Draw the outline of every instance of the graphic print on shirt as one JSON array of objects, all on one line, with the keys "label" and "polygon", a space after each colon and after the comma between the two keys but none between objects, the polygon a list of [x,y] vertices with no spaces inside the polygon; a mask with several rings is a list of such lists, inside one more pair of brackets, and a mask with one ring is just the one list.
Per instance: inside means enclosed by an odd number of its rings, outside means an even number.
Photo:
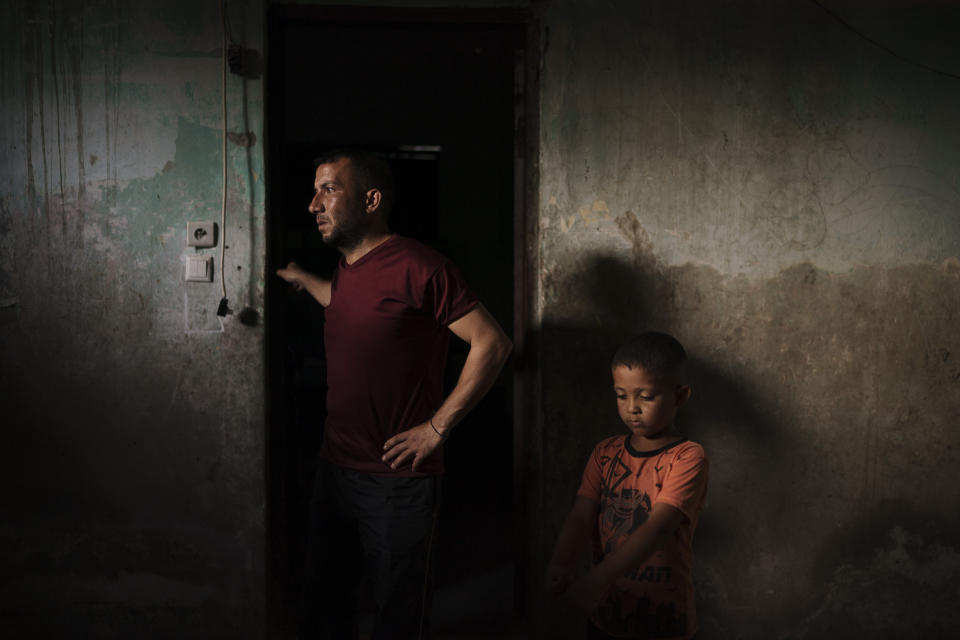
[{"label": "graphic print on shirt", "polygon": [[627,539],[649,524],[654,503],[663,503],[683,509],[685,517],[676,530],[643,562],[626,570],[609,588],[591,617],[592,623],[610,636],[656,640],[688,638],[697,626],[690,574],[690,541],[702,504],[707,482],[707,462],[702,450],[696,443],[680,442],[655,452],[633,452],[624,435],[603,440],[595,449],[593,457],[585,470],[580,494],[600,503],[594,531],[594,562],[599,562],[623,546]]},{"label": "graphic print on shirt", "polygon": [[622,462],[620,453],[612,457],[600,461],[606,467],[601,483],[601,503],[604,507],[599,519],[600,539],[605,541],[603,545],[603,554],[611,553],[627,536],[648,520],[652,505],[651,497],[641,489],[621,488],[622,483],[632,474],[630,468]]}]

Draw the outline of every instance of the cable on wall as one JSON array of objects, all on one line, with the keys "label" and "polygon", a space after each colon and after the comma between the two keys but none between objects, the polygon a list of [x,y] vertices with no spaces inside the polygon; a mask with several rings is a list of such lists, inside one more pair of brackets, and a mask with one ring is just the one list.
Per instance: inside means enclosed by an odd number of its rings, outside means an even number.
[{"label": "cable on wall", "polygon": [[810,0],[810,2],[818,7],[846,28],[862,39],[872,44],[898,59],[908,64],[936,74],[955,79],[960,79],[960,75],[930,66],[907,57],[901,54],[882,43],[868,36],[856,28],[836,13],[817,0]]},{"label": "cable on wall", "polygon": [[222,122],[222,188],[220,238],[220,280],[222,296],[217,312],[217,316],[224,316],[229,312],[225,281],[226,222],[227,178],[227,105],[226,91],[227,85],[227,38],[225,0],[220,0],[221,27],[222,41],[221,59],[222,65],[222,106],[221,118]]}]

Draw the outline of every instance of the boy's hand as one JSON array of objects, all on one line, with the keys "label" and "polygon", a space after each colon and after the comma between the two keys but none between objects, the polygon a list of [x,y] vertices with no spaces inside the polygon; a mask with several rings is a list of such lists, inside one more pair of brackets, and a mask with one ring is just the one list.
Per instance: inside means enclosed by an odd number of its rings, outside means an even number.
[{"label": "boy's hand", "polygon": [[558,597],[567,589],[574,579],[574,571],[569,567],[556,564],[552,564],[547,567],[544,589],[547,595],[551,597]]},{"label": "boy's hand", "polygon": [[547,572],[545,589],[549,595],[560,596],[548,603],[548,614],[546,618],[543,638],[547,640],[580,640],[585,637],[589,618],[596,605],[591,608],[581,605],[579,595],[586,576],[575,580],[572,572],[562,567],[554,565],[548,567]]},{"label": "boy's hand", "polygon": [[609,586],[598,579],[594,571],[591,571],[572,583],[561,598],[570,606],[587,616],[591,614],[596,610],[603,598]]}]

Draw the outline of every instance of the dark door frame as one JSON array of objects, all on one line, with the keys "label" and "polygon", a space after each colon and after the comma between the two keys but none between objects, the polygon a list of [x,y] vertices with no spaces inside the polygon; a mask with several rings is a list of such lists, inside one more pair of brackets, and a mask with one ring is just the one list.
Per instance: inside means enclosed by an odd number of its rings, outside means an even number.
[{"label": "dark door frame", "polygon": [[[533,327],[538,258],[539,140],[539,73],[541,53],[540,18],[544,0],[532,0],[530,8],[423,8],[325,6],[290,4],[268,4],[267,27],[267,50],[284,25],[291,22],[370,26],[450,25],[454,26],[525,27],[524,50],[515,67],[514,160],[514,240],[513,393],[513,458],[515,609],[520,616],[529,617],[530,607],[536,601],[538,568],[533,546],[536,542],[538,525],[531,521],[531,514],[540,513],[543,489],[534,479],[539,476],[541,443],[537,425],[539,413],[539,338]],[[273,566],[276,540],[272,540],[276,513],[270,507],[274,491],[267,485],[268,514],[267,589],[268,637],[276,637],[282,614],[277,582]],[[271,140],[267,130],[267,185],[272,184],[270,158],[277,154],[276,140]],[[269,457],[271,434],[270,389],[267,383],[267,448]],[[271,265],[273,243],[267,238],[267,264]],[[272,482],[268,461],[268,483]],[[268,353],[268,364],[274,360]],[[269,113],[269,97],[265,108]]]}]

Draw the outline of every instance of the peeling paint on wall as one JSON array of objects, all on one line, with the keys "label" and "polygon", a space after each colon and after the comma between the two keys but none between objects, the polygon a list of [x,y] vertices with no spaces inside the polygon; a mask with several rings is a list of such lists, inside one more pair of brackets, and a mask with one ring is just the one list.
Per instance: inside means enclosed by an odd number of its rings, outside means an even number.
[{"label": "peeling paint on wall", "polygon": [[[681,429],[704,445],[711,458],[711,486],[694,545],[702,638],[940,637],[960,621],[951,600],[960,588],[957,555],[960,456],[958,334],[960,323],[960,191],[956,177],[960,174],[960,83],[913,68],[846,31],[812,4],[741,2],[722,5],[618,2],[603,6],[552,2],[545,17],[550,43],[543,65],[538,302],[541,324],[545,550],[551,547],[593,443],[622,431],[605,373],[617,344],[643,329],[665,330],[678,336],[690,352],[693,399],[681,414]],[[960,69],[960,56],[946,46],[960,16],[929,6],[906,19],[902,3],[854,6],[842,7],[910,51],[937,50],[937,65]]]},{"label": "peeling paint on wall", "polygon": [[[59,0],[47,3],[15,2],[9,7],[0,44],[0,107],[4,114],[0,179],[0,371],[7,441],[1,452],[6,520],[0,532],[5,580],[0,587],[0,616],[8,633],[65,635],[79,628],[104,636],[171,637],[188,625],[201,635],[253,638],[263,626],[265,563],[263,329],[214,315],[220,298],[219,276],[212,284],[184,283],[187,221],[220,218],[222,155],[219,16],[217,4],[111,2],[86,4]],[[214,257],[224,248],[226,284],[232,307],[263,310],[264,197],[262,144],[262,92],[259,82],[229,76],[227,89],[228,131],[239,143],[227,148],[227,223]],[[234,17],[232,36],[262,51],[261,30],[241,27],[261,20],[263,4],[256,1],[227,4]]]},{"label": "peeling paint on wall", "polygon": [[[936,83],[908,65],[889,62],[879,53],[860,64],[883,66],[883,71],[832,64],[832,55],[842,59],[853,44],[818,13],[775,5],[761,10],[741,2],[739,11],[723,16],[714,30],[703,28],[696,48],[686,49],[692,37],[680,24],[703,25],[703,16],[665,10],[657,4],[627,9],[617,29],[583,14],[571,2],[555,12],[578,17],[552,25],[552,41],[566,40],[568,45],[551,49],[545,74],[544,121],[558,123],[543,134],[544,190],[565,213],[559,220],[562,230],[582,232],[570,242],[584,241],[579,235],[592,231],[592,218],[577,218],[586,191],[605,201],[612,212],[633,211],[650,228],[662,259],[669,264],[695,262],[711,265],[725,273],[767,277],[799,260],[839,273],[857,265],[941,261],[956,251],[950,240],[960,234],[960,219],[951,214],[960,206],[960,196],[952,158],[946,152],[942,123],[951,122],[960,102],[955,82],[942,78]],[[820,51],[806,47],[789,55],[767,55],[766,43],[787,24],[793,24],[801,38],[829,40]],[[736,29],[752,28],[756,36],[734,42],[724,29],[737,20]],[[835,72],[806,84],[808,75],[827,66]],[[936,100],[916,100],[924,90],[936,95]]]}]

